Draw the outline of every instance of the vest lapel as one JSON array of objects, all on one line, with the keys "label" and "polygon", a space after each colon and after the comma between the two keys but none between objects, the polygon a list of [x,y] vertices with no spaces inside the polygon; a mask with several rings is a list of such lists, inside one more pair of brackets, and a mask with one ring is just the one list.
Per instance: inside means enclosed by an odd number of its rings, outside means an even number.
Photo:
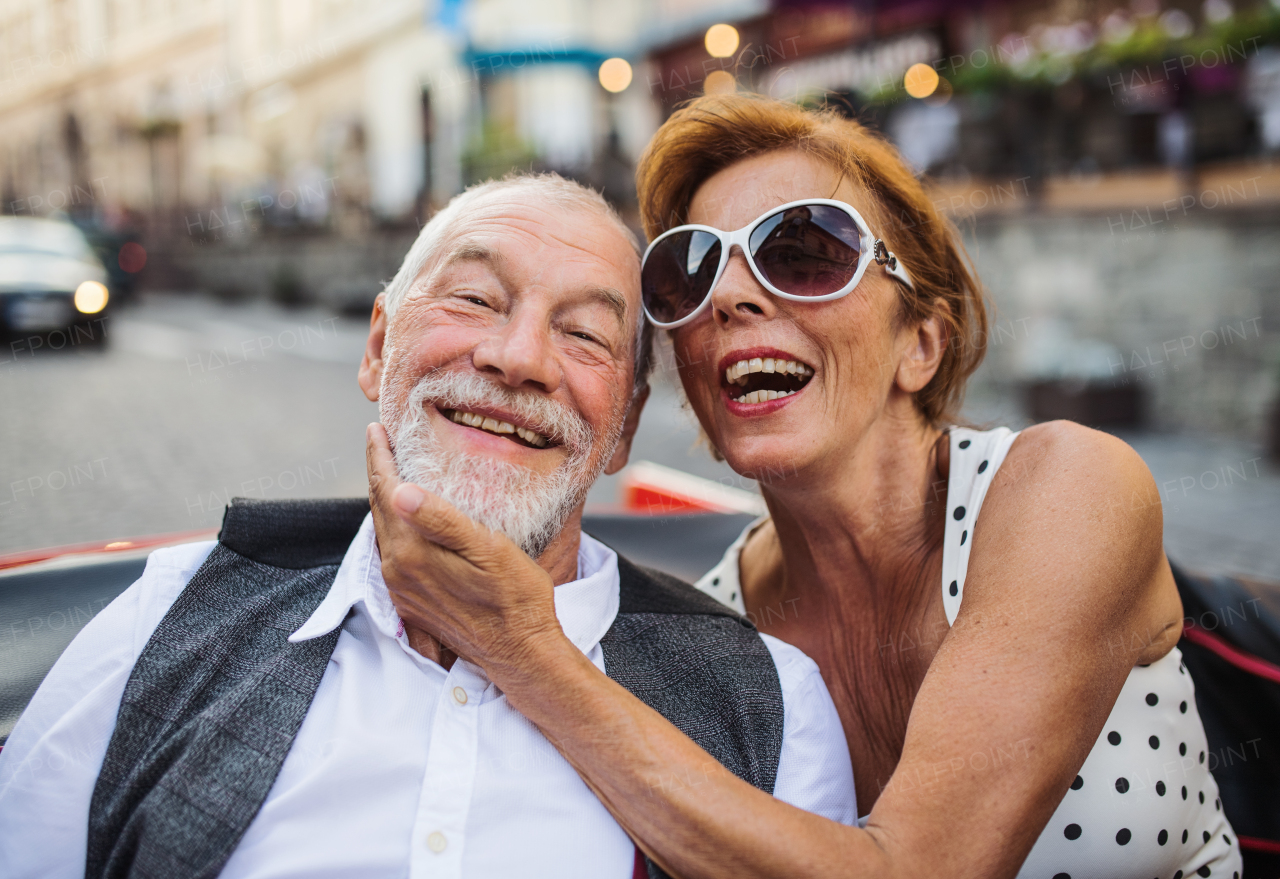
[{"label": "vest lapel", "polygon": [[341,631],[294,645],[286,641],[326,596],[338,570],[335,564],[301,571],[275,568],[250,561],[219,544],[174,604],[139,657],[124,692],[116,724],[90,806],[86,879],[101,877],[216,877],[267,796],[306,714]]}]

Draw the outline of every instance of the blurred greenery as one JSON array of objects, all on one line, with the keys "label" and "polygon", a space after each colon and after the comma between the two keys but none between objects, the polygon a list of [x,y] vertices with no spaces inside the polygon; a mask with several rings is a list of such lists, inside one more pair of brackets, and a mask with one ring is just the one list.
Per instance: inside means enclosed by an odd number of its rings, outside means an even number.
[{"label": "blurred greenery", "polygon": [[532,167],[537,159],[537,154],[533,147],[524,141],[509,126],[490,121],[484,124],[478,136],[469,143],[463,153],[462,164],[465,186],[491,179],[499,179],[512,170],[537,170]]}]

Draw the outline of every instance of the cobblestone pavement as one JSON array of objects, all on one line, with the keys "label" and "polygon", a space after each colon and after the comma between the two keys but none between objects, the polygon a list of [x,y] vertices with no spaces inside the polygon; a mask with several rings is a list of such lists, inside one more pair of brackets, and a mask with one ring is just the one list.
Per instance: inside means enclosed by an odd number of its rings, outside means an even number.
[{"label": "cobblestone pavement", "polygon": [[[366,323],[317,310],[285,310],[261,303],[230,306],[202,298],[154,297],[111,317],[109,344],[103,351],[82,346],[52,353],[0,348],[0,552],[217,527],[227,498],[351,496],[365,493],[363,426],[377,417],[376,406],[365,399],[354,381],[366,334]],[[1267,465],[1260,449],[1237,441],[1149,434],[1124,435],[1153,469],[1165,510],[1166,546],[1172,558],[1196,570],[1252,574],[1280,581],[1280,474]],[[749,490],[752,485],[709,456],[669,372],[658,371],[631,459],[649,460]],[[974,419],[1023,424],[1016,406],[981,398],[972,405]],[[602,511],[617,503],[617,476],[600,481],[588,501]]]}]

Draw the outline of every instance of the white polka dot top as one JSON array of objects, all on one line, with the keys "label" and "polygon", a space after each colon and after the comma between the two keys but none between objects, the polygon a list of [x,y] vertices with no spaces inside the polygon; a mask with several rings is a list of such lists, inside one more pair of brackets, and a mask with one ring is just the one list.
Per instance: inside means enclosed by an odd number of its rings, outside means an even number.
[{"label": "white polka dot top", "polygon": [[[1186,879],[1195,876],[1240,879],[1241,858],[1234,834],[1226,818],[1209,767],[1213,760],[1194,701],[1194,686],[1176,648],[1160,660],[1132,670],[1099,737],[1064,798],[1018,873],[1018,879]],[[983,432],[954,427],[950,432],[951,451],[942,582],[944,606],[948,622],[953,624],[961,605],[973,531],[985,495],[1017,435],[1006,427]],[[738,564],[742,545],[763,519],[749,525],[720,560],[695,586],[744,614]]]}]

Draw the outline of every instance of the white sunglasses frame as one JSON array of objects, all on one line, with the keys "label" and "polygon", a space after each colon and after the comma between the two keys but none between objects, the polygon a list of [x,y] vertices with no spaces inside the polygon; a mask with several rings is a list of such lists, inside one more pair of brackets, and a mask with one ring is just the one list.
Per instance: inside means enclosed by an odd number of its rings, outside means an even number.
[{"label": "white sunglasses frame", "polygon": [[[681,232],[702,231],[714,235],[721,243],[720,261],[708,291],[702,302],[688,315],[675,321],[666,323],[656,320],[644,304],[645,318],[658,329],[673,329],[692,321],[706,308],[729,260],[732,249],[735,245],[741,250],[755,278],[766,290],[786,300],[800,302],[824,302],[842,298],[855,289],[872,261],[886,267],[886,272],[914,292],[915,286],[908,272],[893,253],[888,251],[883,241],[873,235],[866,221],[851,205],[837,200],[812,198],[793,201],[770,209],[743,228],[730,232],[699,224],[686,224],[671,229],[654,239],[646,249],[642,259],[642,269],[654,248],[666,238]],[[860,252],[858,265],[851,280],[837,291],[819,296],[802,296],[788,293],[771,284],[761,273],[748,249],[751,235],[762,222],[785,210],[803,205],[820,205],[838,208],[852,218],[860,234]]]}]

